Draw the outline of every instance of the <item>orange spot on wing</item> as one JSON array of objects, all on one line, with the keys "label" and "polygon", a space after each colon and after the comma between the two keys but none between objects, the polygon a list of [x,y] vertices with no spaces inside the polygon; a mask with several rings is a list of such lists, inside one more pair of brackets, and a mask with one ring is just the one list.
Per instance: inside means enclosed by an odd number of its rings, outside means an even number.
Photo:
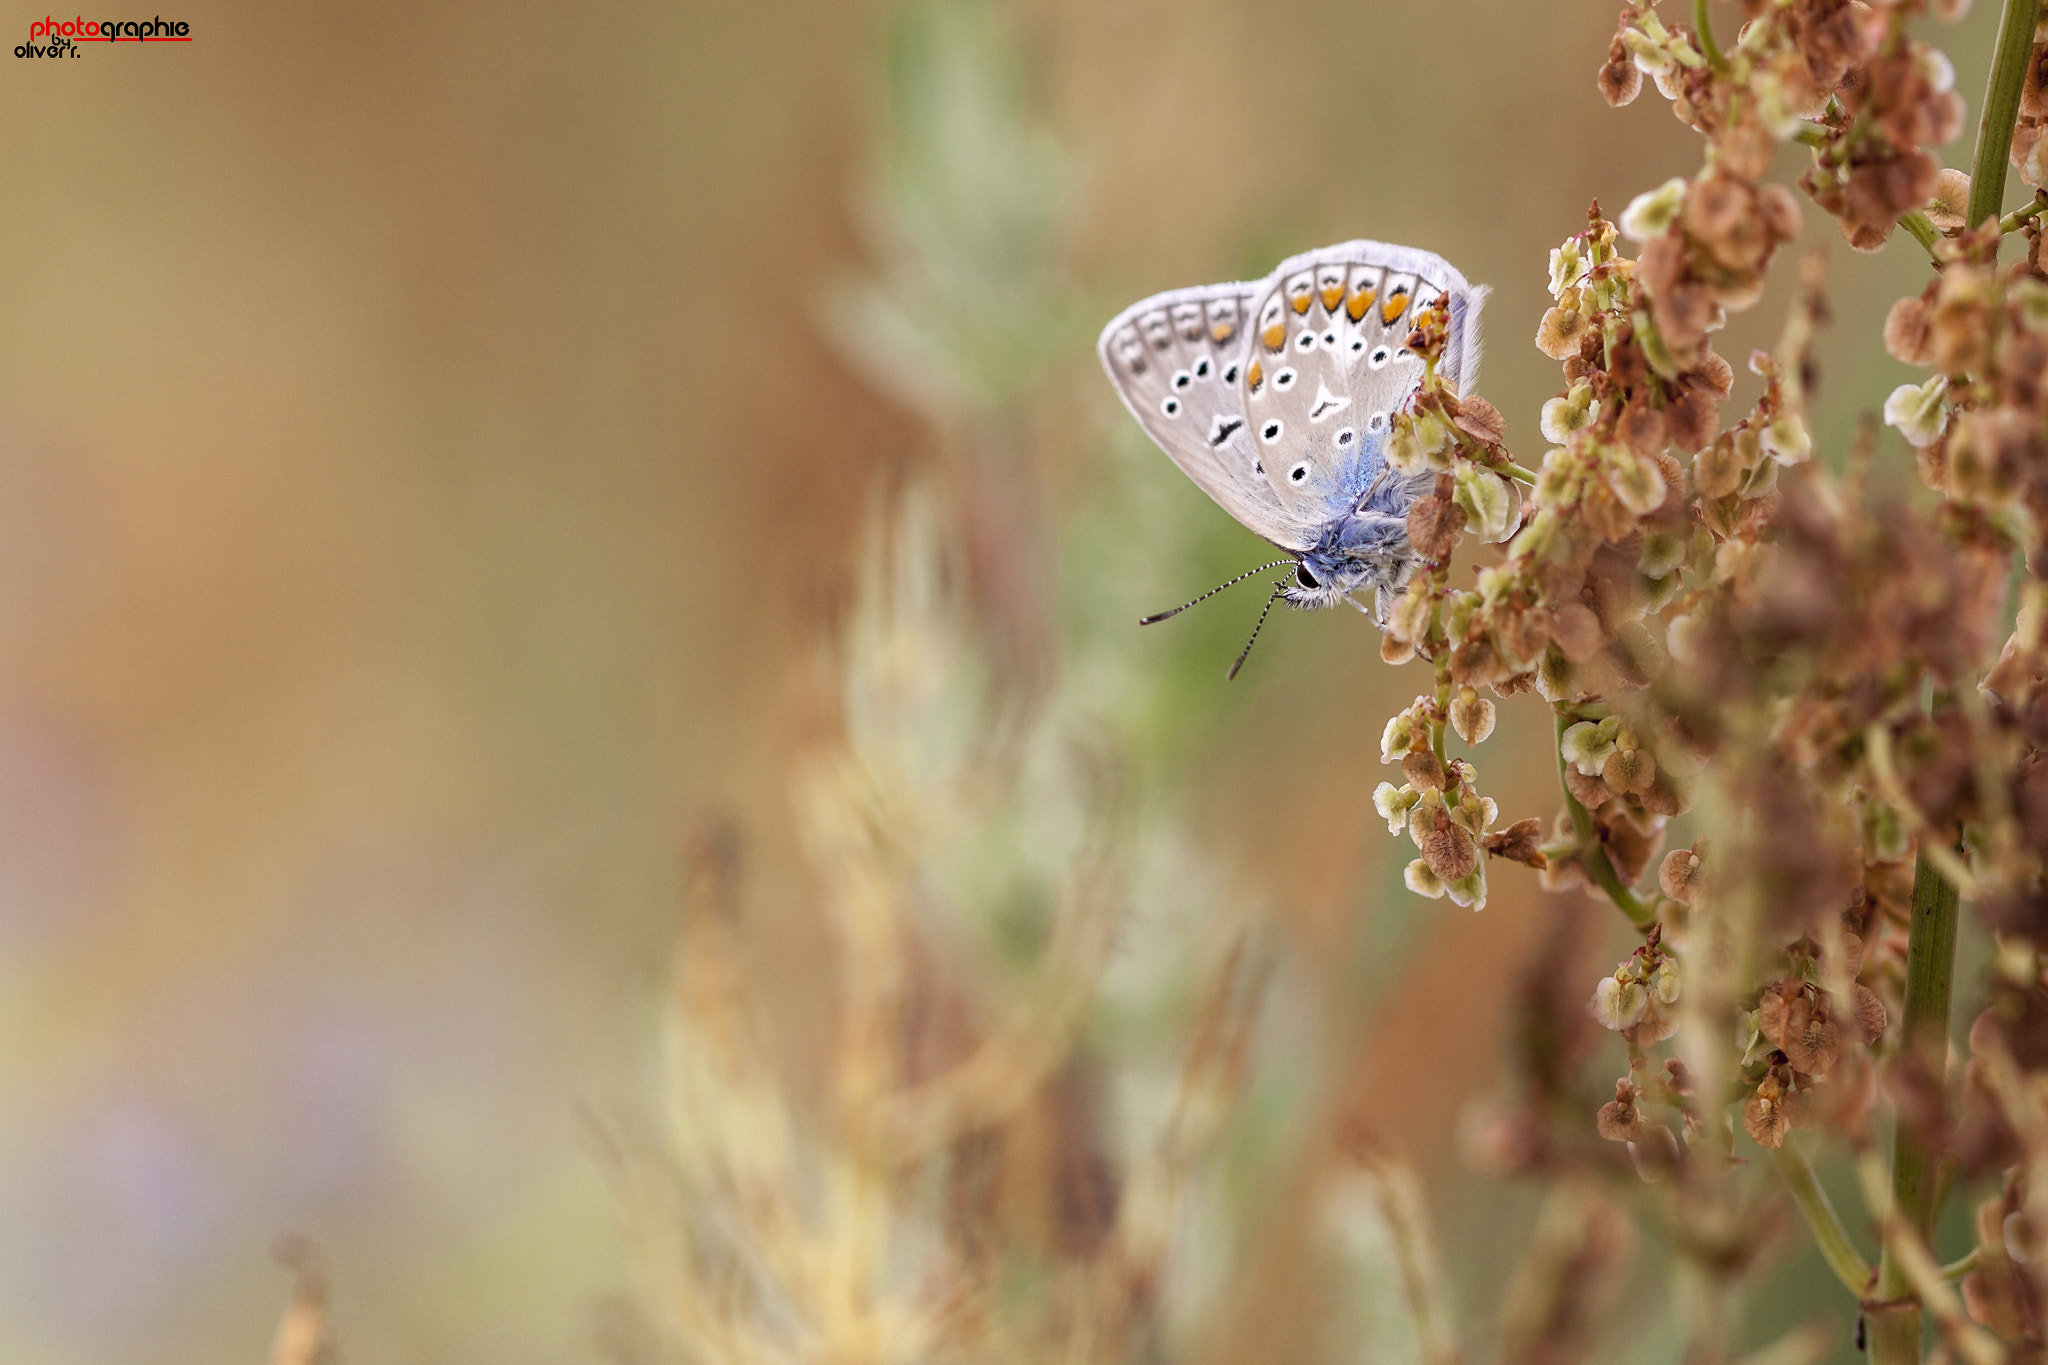
[{"label": "orange spot on wing", "polygon": [[1408,304],[1410,296],[1404,292],[1390,297],[1381,310],[1382,322],[1390,325],[1403,314]]},{"label": "orange spot on wing", "polygon": [[1320,295],[1326,312],[1334,314],[1345,293],[1341,284],[1332,284],[1323,287]]},{"label": "orange spot on wing", "polygon": [[1293,311],[1297,314],[1306,314],[1312,300],[1312,292],[1305,288],[1301,292],[1291,297],[1289,301]]},{"label": "orange spot on wing", "polygon": [[1256,391],[1263,382],[1263,372],[1260,362],[1254,358],[1246,372],[1246,379],[1249,390]]},{"label": "orange spot on wing", "polygon": [[1271,351],[1279,351],[1284,344],[1285,336],[1284,328],[1281,323],[1275,322],[1266,328],[1261,335],[1261,339],[1266,348]]},{"label": "orange spot on wing", "polygon": [[1218,343],[1226,342],[1234,335],[1235,329],[1233,323],[1219,322],[1211,325],[1210,332],[1213,340]]},{"label": "orange spot on wing", "polygon": [[1347,316],[1355,323],[1361,320],[1376,299],[1376,289],[1368,288],[1352,294],[1346,305]]}]

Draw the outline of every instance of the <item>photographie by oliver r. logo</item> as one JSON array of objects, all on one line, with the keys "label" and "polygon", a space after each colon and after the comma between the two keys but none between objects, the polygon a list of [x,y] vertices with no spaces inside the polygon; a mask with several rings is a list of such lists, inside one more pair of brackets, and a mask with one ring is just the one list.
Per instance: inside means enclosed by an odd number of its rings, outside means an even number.
[{"label": "photographie by oliver r. logo", "polygon": [[15,48],[15,56],[22,58],[78,58],[85,43],[192,42],[189,23],[153,17],[145,20],[88,20],[80,16],[62,20],[48,15],[30,22],[28,42]]}]

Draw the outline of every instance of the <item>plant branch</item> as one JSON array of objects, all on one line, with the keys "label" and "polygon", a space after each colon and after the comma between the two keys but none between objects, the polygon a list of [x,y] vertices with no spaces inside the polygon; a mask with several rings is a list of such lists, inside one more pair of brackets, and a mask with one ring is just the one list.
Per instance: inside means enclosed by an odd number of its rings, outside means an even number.
[{"label": "plant branch", "polygon": [[1842,1284],[1860,1299],[1870,1291],[1875,1271],[1856,1248],[1802,1151],[1789,1140],[1773,1152],[1774,1162],[1806,1218],[1819,1250]]},{"label": "plant branch", "polygon": [[2013,232],[2048,208],[2048,192],[2037,190],[2035,197],[2031,202],[2004,216],[2000,221],[2001,235]]},{"label": "plant branch", "polygon": [[1717,72],[1726,71],[1728,63],[1713,34],[1709,12],[1709,0],[1693,0],[1694,25],[1702,51],[1710,66]]},{"label": "plant branch", "polygon": [[1566,763],[1562,748],[1563,734],[1573,721],[1565,711],[1559,711],[1555,718],[1555,735],[1560,785],[1571,821],[1580,843],[1577,860],[1589,876],[1638,929],[1647,929],[1655,919],[1654,907],[1638,896],[1622,882],[1603,849],[1593,828],[1590,814],[1571,792],[1566,776]]},{"label": "plant branch", "polygon": [[1935,245],[1940,235],[1923,211],[1915,210],[1900,216],[1899,225],[1925,249],[1931,258],[1939,262],[1939,257],[1935,255]]},{"label": "plant branch", "polygon": [[[1900,1058],[1908,1062],[1916,1057],[1939,1080],[1945,1069],[1959,894],[1954,884],[1944,877],[1924,848],[1916,861],[1906,972]],[[1914,1126],[1902,1118],[1896,1121],[1887,1217],[1924,1247],[1930,1244],[1937,1209],[1937,1156]],[[1920,1360],[1921,1310],[1910,1270],[1902,1261],[1894,1236],[1887,1236],[1873,1298],[1895,1308],[1881,1315],[1870,1345],[1873,1365],[1907,1365]]]},{"label": "plant branch", "polygon": [[2030,54],[2040,0],[2004,0],[1973,161],[1971,187],[1966,222],[1971,228],[1998,214],[2003,198],[2009,153]]}]

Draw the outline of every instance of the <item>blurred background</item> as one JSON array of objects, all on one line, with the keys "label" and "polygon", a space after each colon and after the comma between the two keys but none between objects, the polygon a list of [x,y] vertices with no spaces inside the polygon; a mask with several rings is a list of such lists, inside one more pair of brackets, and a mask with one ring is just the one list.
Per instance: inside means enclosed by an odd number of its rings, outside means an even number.
[{"label": "blurred background", "polygon": [[[1378,662],[1376,632],[1351,613],[1276,617],[1237,683],[1222,678],[1257,613],[1254,588],[1142,633],[1133,623],[1259,561],[1263,547],[1188,486],[1119,409],[1091,354],[1100,322],[1146,292],[1266,272],[1282,255],[1356,235],[1428,247],[1494,287],[1482,380],[1525,464],[1542,457],[1535,413],[1559,374],[1532,346],[1551,245],[1697,163],[1699,146],[1655,95],[1610,112],[1593,86],[1616,16],[1612,1],[795,1],[760,5],[194,5],[191,42],[13,63],[0,106],[0,710],[0,1362],[262,1360],[291,1281],[270,1250],[289,1231],[319,1248],[346,1362],[547,1362],[603,1359],[605,1307],[632,1278],[590,1115],[647,1105],[692,830],[719,819],[734,829],[747,990],[780,1074],[801,1091],[832,1065],[834,953],[790,780],[843,723],[832,645],[856,604],[862,543],[902,489],[924,488],[962,563],[964,629],[1002,707],[1087,728],[1124,757],[1150,858],[1109,971],[1173,967],[1205,904],[1264,923],[1284,1005],[1262,1033],[1215,1217],[1221,1246],[1263,1268],[1232,1275],[1189,1359],[1247,1358],[1293,1300],[1314,1134],[1360,1120],[1419,1170],[1459,1308],[1490,1309],[1536,1197],[1467,1169],[1455,1135],[1506,1064],[1516,971],[1541,947],[1591,988],[1624,930],[1502,866],[1481,915],[1410,897],[1371,802],[1382,722],[1422,685]],[[1818,435],[1831,450],[1905,376],[1877,343],[1882,310],[1925,278],[1912,241],[1858,257],[1813,213],[1802,246],[1829,254],[1836,325],[1823,339]],[[1510,820],[1555,808],[1540,702],[1517,697],[1478,762]],[[1803,1251],[1772,1276],[1759,1337],[1842,1301]],[[1651,1271],[1610,1359],[1674,1357]],[[1975,111],[1994,14],[1940,32]],[[1156,1025],[1098,1017],[1082,1047],[1111,1067],[1147,1028],[1177,1039],[1172,1010]],[[1736,361],[1777,334],[1777,302],[1736,320],[1720,349]],[[1033,940],[1030,907],[974,918],[973,934]]]}]

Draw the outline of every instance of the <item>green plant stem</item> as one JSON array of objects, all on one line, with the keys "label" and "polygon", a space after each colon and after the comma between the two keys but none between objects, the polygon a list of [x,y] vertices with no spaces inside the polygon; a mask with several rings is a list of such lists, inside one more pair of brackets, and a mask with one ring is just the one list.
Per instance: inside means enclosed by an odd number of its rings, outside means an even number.
[{"label": "green plant stem", "polygon": [[1942,1267],[1943,1279],[1953,1282],[1961,1279],[1977,1268],[1981,1263],[1983,1252],[1981,1246],[1973,1249],[1963,1257]]},{"label": "green plant stem", "polygon": [[1600,844],[1593,827],[1590,813],[1572,794],[1566,779],[1566,762],[1562,750],[1563,734],[1573,721],[1567,714],[1560,712],[1555,716],[1555,735],[1560,785],[1571,821],[1580,843],[1578,861],[1589,876],[1638,929],[1647,930],[1655,919],[1654,906],[1646,902],[1622,882]]},{"label": "green plant stem", "polygon": [[1874,1270],[1855,1247],[1805,1156],[1790,1140],[1773,1152],[1774,1162],[1806,1218],[1818,1249],[1843,1285],[1860,1299],[1870,1291]]},{"label": "green plant stem", "polygon": [[1718,72],[1727,70],[1727,61],[1714,36],[1708,8],[1709,0],[1694,0],[1693,6],[1694,24],[1703,54],[1712,68]]},{"label": "green plant stem", "polygon": [[[1938,1079],[1944,1076],[1959,898],[1958,891],[1923,853],[1916,861],[1906,972],[1901,1058],[1915,1057]],[[1871,1356],[1874,1365],[1916,1365],[1920,1359],[1921,1309],[1905,1270],[1887,1238],[1872,1299],[1885,1307],[1872,1315]],[[1938,1208],[1938,1158],[1910,1123],[1895,1122],[1891,1186],[1893,1212],[1928,1246]]]},{"label": "green plant stem", "polygon": [[1928,252],[1931,258],[1938,259],[1935,255],[1935,244],[1940,235],[1923,212],[1915,210],[1901,216],[1898,224]]},{"label": "green plant stem", "polygon": [[2001,235],[2011,233],[2048,208],[2048,194],[2037,190],[2034,200],[2009,214],[2005,215],[2000,221]]},{"label": "green plant stem", "polygon": [[1502,466],[1495,471],[1532,487],[1536,482],[1536,474],[1512,461],[1504,461]]},{"label": "green plant stem", "polygon": [[1973,162],[1971,188],[1966,223],[1973,227],[1997,215],[2002,204],[2009,153],[2030,54],[2040,0],[2004,0]]}]

